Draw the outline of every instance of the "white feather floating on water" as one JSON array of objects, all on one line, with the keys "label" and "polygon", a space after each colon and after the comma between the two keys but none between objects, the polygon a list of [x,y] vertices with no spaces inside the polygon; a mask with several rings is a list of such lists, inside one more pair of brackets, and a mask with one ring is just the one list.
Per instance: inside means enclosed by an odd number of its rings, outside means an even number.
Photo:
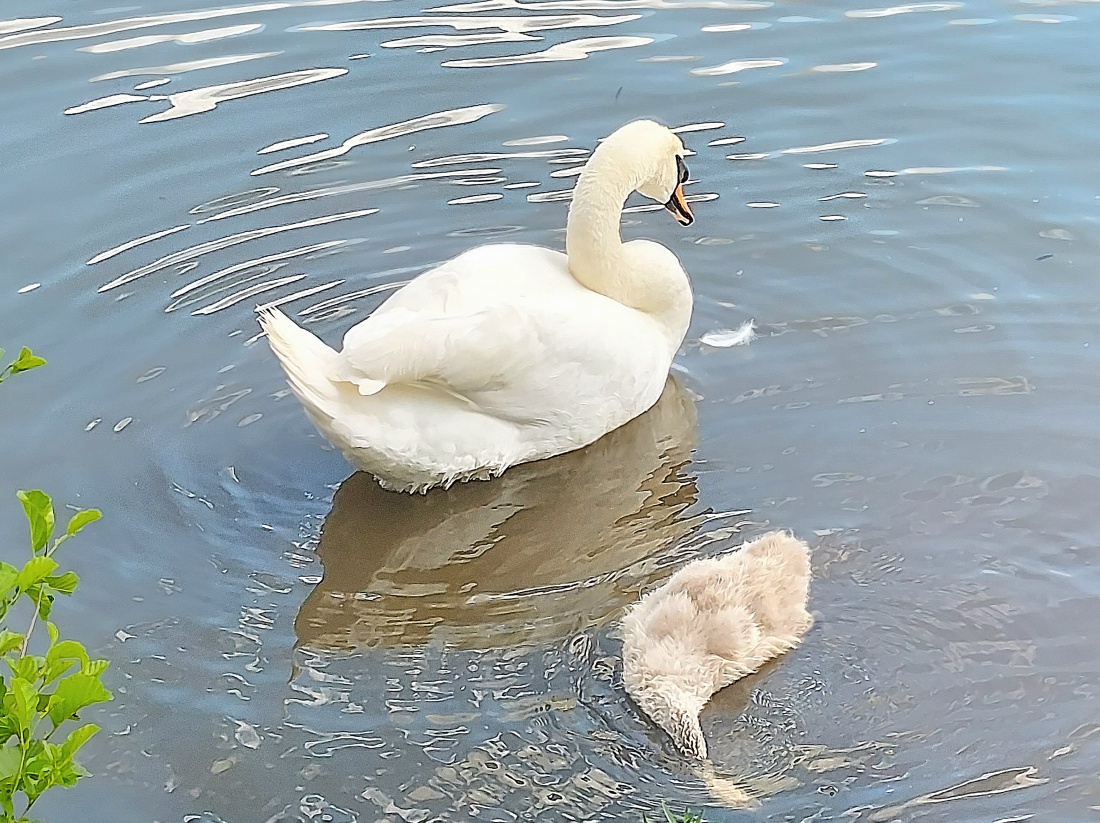
[{"label": "white feather floating on water", "polygon": [[748,344],[757,337],[756,332],[755,320],[751,319],[744,323],[736,330],[725,329],[708,332],[700,337],[700,342],[708,347],[724,348]]}]

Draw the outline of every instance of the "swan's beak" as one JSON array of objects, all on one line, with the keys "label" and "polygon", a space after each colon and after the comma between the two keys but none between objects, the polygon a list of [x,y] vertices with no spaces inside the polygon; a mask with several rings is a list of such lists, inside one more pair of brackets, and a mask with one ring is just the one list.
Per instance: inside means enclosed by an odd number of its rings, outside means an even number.
[{"label": "swan's beak", "polygon": [[674,190],[668,202],[664,204],[665,209],[672,213],[680,225],[685,226],[691,225],[694,221],[694,217],[684,195],[682,184],[678,184]]}]

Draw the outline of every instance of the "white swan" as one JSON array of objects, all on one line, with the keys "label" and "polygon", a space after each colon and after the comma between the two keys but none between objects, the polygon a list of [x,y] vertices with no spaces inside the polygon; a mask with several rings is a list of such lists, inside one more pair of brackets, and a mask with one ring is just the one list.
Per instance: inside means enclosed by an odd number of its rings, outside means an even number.
[{"label": "white swan", "polygon": [[415,278],[347,333],[339,353],[274,309],[261,310],[260,321],[293,389],[318,429],[352,461],[393,490],[420,491],[458,481],[499,475],[510,466],[582,448],[650,408],[661,394],[672,360],[685,335],[691,315],[693,293],[677,257],[663,245],[647,240],[620,241],[619,226],[624,200],[635,190],[665,205],[684,226],[694,220],[681,190],[688,177],[683,143],[668,129],[651,121],[635,121],[620,128],[597,147],[578,178],[568,218],[565,254],[533,245],[493,244],[477,247]]},{"label": "white swan", "polygon": [[731,555],[694,561],[675,573],[664,585],[644,597],[629,610],[622,623],[624,684],[632,699],[669,735],[683,754],[705,760],[708,750],[699,719],[700,712],[715,692],[760,668],[766,662],[796,646],[814,621],[806,608],[810,578],[808,545],[785,532],[772,532],[745,544]]}]

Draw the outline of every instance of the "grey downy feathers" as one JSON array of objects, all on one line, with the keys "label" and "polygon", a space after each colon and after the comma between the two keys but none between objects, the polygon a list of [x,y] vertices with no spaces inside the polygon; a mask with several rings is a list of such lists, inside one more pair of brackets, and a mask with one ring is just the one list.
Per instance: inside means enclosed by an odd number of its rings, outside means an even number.
[{"label": "grey downy feathers", "polygon": [[723,557],[696,560],[678,571],[663,585],[632,606],[622,622],[624,678],[626,690],[643,711],[669,735],[684,754],[699,759],[707,758],[707,747],[699,721],[700,712],[714,693],[758,669],[766,662],[798,645],[813,621],[806,607],[810,577],[809,548],[788,532],[770,532]]}]

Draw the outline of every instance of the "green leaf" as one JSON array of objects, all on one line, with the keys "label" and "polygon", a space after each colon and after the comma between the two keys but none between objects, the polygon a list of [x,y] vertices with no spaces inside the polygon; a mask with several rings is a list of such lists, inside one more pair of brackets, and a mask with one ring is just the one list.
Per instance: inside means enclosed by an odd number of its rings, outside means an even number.
[{"label": "green leaf", "polygon": [[72,570],[59,575],[48,577],[45,582],[48,587],[56,592],[66,595],[71,595],[76,588],[79,582],[79,578]]},{"label": "green leaf", "polygon": [[45,365],[47,362],[44,358],[34,355],[28,347],[22,347],[20,354],[10,366],[11,373],[15,374]]},{"label": "green leaf", "polygon": [[49,619],[51,613],[55,595],[43,584],[36,584],[27,591],[27,595],[35,604],[39,617],[45,621]]},{"label": "green leaf", "polygon": [[38,672],[38,668],[35,657],[28,655],[19,657],[11,656],[4,658],[6,662],[16,678],[20,678],[32,682],[37,680]]},{"label": "green leaf", "polygon": [[53,760],[49,744],[37,738],[31,738],[24,747],[23,777],[20,788],[26,794],[29,806],[52,784]]},{"label": "green leaf", "polygon": [[99,509],[86,509],[77,512],[69,521],[66,532],[70,536],[75,535],[87,525],[98,520],[103,516]]},{"label": "green leaf", "polygon": [[16,585],[21,591],[28,592],[31,587],[48,577],[58,566],[57,562],[50,558],[43,556],[36,556],[27,561],[27,562],[17,576]]},{"label": "green leaf", "polygon": [[53,532],[55,524],[55,518],[51,498],[40,490],[32,490],[28,491],[21,490],[16,493],[23,506],[30,525],[32,546],[34,552],[40,551],[46,547]]},{"label": "green leaf", "polygon": [[31,681],[16,676],[12,681],[9,696],[11,700],[11,709],[20,728],[25,732],[29,733],[32,728],[38,703],[38,691]]},{"label": "green leaf", "polygon": [[18,570],[10,564],[5,562],[0,562],[0,597],[5,597],[15,588],[15,581],[18,575]]},{"label": "green leaf", "polygon": [[88,723],[73,730],[60,745],[60,748],[65,757],[71,759],[80,748],[94,735],[100,730],[96,724]]},{"label": "green leaf", "polygon": [[18,774],[22,763],[22,755],[21,748],[17,745],[13,746],[6,746],[0,747],[0,783],[13,777]]},{"label": "green leaf", "polygon": [[6,629],[0,632],[0,655],[5,654],[21,646],[24,641],[24,636]]},{"label": "green leaf", "polygon": [[46,660],[50,663],[61,660],[70,660],[79,661],[82,666],[89,663],[88,655],[83,645],[77,641],[69,640],[65,640],[54,644],[48,651],[46,655]]},{"label": "green leaf", "polygon": [[109,666],[109,661],[104,659],[95,659],[82,664],[81,673],[89,675],[94,677],[98,677],[104,673]]},{"label": "green leaf", "polygon": [[49,752],[50,744],[37,738],[29,740],[24,748],[23,760],[24,764],[23,768],[24,772],[33,777],[39,776],[44,772],[49,770],[53,762]]},{"label": "green leaf", "polygon": [[59,683],[50,700],[47,712],[55,727],[74,716],[77,712],[90,705],[111,700],[112,696],[100,681],[98,676],[81,672],[63,678]]},{"label": "green leaf", "polygon": [[84,648],[78,641],[62,641],[51,646],[46,655],[46,665],[40,676],[44,686],[51,683],[72,668],[74,664],[79,664],[82,673],[84,668],[89,662],[87,654]]}]

